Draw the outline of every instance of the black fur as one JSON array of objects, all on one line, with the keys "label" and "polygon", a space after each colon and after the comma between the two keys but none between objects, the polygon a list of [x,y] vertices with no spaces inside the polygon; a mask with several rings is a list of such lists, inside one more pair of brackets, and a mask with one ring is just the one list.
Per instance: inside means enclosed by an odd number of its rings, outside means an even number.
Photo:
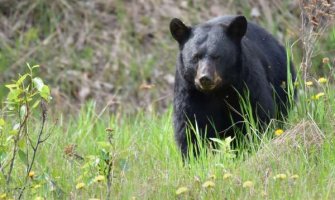
[{"label": "black fur", "polygon": [[[231,126],[236,124],[239,128],[242,120],[238,92],[242,95],[249,91],[249,100],[255,115],[260,122],[267,124],[271,118],[278,116],[275,107],[283,115],[287,115],[288,99],[287,90],[282,86],[283,82],[287,82],[287,62],[285,49],[275,38],[259,26],[249,22],[242,16],[223,16],[211,20],[199,25],[191,27],[186,26],[178,19],[173,19],[170,24],[170,31],[178,43],[180,51],[177,60],[175,79],[174,98],[174,124],[175,138],[183,155],[187,156],[188,148],[186,130],[189,120],[194,127],[196,122],[201,133],[207,132],[206,139],[219,136],[220,137],[235,136]],[[199,66],[215,69],[217,73],[219,82],[215,84],[215,88],[210,90],[202,90],[196,82]],[[291,63],[290,72],[293,80],[295,80],[295,71]],[[191,133],[190,140],[196,145],[195,135]]]}]

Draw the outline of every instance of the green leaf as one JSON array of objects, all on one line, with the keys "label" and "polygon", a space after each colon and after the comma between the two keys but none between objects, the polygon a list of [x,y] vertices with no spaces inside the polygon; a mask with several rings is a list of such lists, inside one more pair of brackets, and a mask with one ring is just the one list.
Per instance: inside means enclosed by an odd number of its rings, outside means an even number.
[{"label": "green leaf", "polygon": [[47,101],[49,101],[51,99],[50,96],[50,90],[48,86],[46,85],[44,85],[41,90],[40,93],[41,97],[45,99]]},{"label": "green leaf", "polygon": [[20,77],[16,83],[17,85],[21,85],[23,83],[27,76],[29,76],[29,74],[24,74],[24,75]]},{"label": "green leaf", "polygon": [[3,118],[0,118],[0,127],[3,127],[5,124],[5,122]]},{"label": "green leaf", "polygon": [[42,91],[44,84],[42,79],[38,77],[35,77],[33,80],[34,85],[36,89],[40,92]]},{"label": "green leaf", "polygon": [[16,84],[8,84],[4,86],[8,88],[8,89],[17,88],[19,86]]},{"label": "green leaf", "polygon": [[19,157],[22,162],[27,165],[28,165],[28,161],[27,154],[23,151],[20,149],[19,148],[18,153]]},{"label": "green leaf", "polygon": [[21,119],[24,119],[27,114],[27,109],[26,105],[22,105],[20,108],[20,113]]},{"label": "green leaf", "polygon": [[38,65],[34,65],[34,66],[30,68],[32,69],[41,67]]},{"label": "green leaf", "polygon": [[22,90],[20,89],[14,89],[10,91],[8,95],[8,97],[7,95],[9,101],[18,100],[18,98],[22,92]]},{"label": "green leaf", "polygon": [[0,162],[4,161],[7,155],[7,154],[4,148],[2,149],[0,149]]},{"label": "green leaf", "polygon": [[36,108],[40,103],[40,100],[38,100],[33,104],[32,108]]}]

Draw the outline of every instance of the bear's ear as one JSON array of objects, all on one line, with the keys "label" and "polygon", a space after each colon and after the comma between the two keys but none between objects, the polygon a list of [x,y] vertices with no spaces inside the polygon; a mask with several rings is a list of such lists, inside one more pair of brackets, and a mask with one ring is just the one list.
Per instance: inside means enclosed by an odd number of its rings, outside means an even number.
[{"label": "bear's ear", "polygon": [[243,39],[242,38],[245,34],[247,30],[247,21],[245,17],[243,16],[236,16],[228,26],[227,29],[227,34],[234,39],[239,40]]},{"label": "bear's ear", "polygon": [[171,20],[170,25],[170,31],[174,39],[180,44],[181,44],[187,40],[191,32],[191,29],[185,25],[182,21],[176,18],[175,18]]}]

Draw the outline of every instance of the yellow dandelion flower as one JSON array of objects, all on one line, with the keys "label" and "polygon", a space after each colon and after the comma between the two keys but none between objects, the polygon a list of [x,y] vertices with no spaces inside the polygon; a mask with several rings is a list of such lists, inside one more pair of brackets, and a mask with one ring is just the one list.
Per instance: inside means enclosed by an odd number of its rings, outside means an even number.
[{"label": "yellow dandelion flower", "polygon": [[228,179],[232,177],[232,174],[230,173],[225,173],[223,176],[224,181],[226,179]]},{"label": "yellow dandelion flower", "polygon": [[4,194],[0,194],[0,199],[6,199],[7,195],[6,193],[2,193]]},{"label": "yellow dandelion flower", "polygon": [[328,64],[329,63],[329,59],[330,58],[326,57],[325,58],[324,57],[322,61],[323,63],[324,64]]},{"label": "yellow dandelion flower", "polygon": [[243,184],[243,188],[250,188],[254,186],[254,183],[251,181],[245,181]]},{"label": "yellow dandelion flower", "polygon": [[202,186],[204,188],[211,188],[215,187],[215,183],[212,181],[207,181],[203,183]]},{"label": "yellow dandelion flower", "polygon": [[295,180],[299,178],[299,175],[295,174],[296,175],[292,175],[290,178]]},{"label": "yellow dandelion flower", "polygon": [[326,94],[322,92],[321,92],[316,95],[315,96],[316,99],[318,99]]},{"label": "yellow dandelion flower", "polygon": [[275,131],[275,135],[278,136],[282,135],[284,132],[282,129],[278,129],[276,130]]},{"label": "yellow dandelion flower", "polygon": [[31,179],[32,178],[35,176],[35,172],[34,171],[30,171],[28,175]]},{"label": "yellow dandelion flower", "polygon": [[325,93],[321,92],[317,94],[312,96],[311,97],[312,100],[319,100],[320,98],[321,97],[325,95]]},{"label": "yellow dandelion flower", "polygon": [[179,187],[176,191],[176,195],[180,195],[184,193],[188,192],[188,188],[186,187]]},{"label": "yellow dandelion flower", "polygon": [[308,86],[312,86],[313,84],[313,82],[312,81],[309,81],[305,82],[305,85]]},{"label": "yellow dandelion flower", "polygon": [[41,185],[39,184],[37,184],[32,187],[35,189],[37,189],[41,187]]},{"label": "yellow dandelion flower", "polygon": [[101,182],[105,180],[105,176],[101,175],[99,175],[94,178],[94,182]]},{"label": "yellow dandelion flower", "polygon": [[44,200],[44,198],[39,196],[38,196],[34,199],[37,200]]},{"label": "yellow dandelion flower", "polygon": [[81,182],[76,185],[76,189],[79,189],[77,190],[84,188],[85,186],[86,185],[82,182]]},{"label": "yellow dandelion flower", "polygon": [[287,178],[287,175],[285,174],[278,174],[275,176],[274,177],[275,180],[280,179],[278,180],[283,180]]},{"label": "yellow dandelion flower", "polygon": [[326,78],[322,77],[321,76],[318,80],[318,83],[322,84],[327,83],[328,80]]}]

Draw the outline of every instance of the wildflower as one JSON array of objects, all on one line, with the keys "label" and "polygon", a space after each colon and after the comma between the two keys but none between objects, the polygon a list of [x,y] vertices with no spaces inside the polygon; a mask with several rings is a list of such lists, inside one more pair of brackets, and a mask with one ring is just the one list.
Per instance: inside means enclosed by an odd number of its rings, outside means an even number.
[{"label": "wildflower", "polygon": [[278,174],[275,176],[274,177],[275,180],[280,179],[278,180],[283,180],[287,178],[286,174]]},{"label": "wildflower", "polygon": [[275,135],[278,136],[282,135],[284,132],[282,129],[278,129],[276,130],[275,131]]},{"label": "wildflower", "polygon": [[305,82],[305,85],[308,86],[312,86],[313,84],[313,82],[312,81],[309,81]]},{"label": "wildflower", "polygon": [[34,171],[30,171],[28,175],[31,179],[32,178],[35,176],[35,172]]},{"label": "wildflower", "polygon": [[39,184],[37,184],[32,187],[35,189],[37,189],[41,187],[41,185]]},{"label": "wildflower", "polygon": [[105,177],[103,175],[99,175],[94,178],[94,182],[101,182],[105,180]]},{"label": "wildflower", "polygon": [[79,182],[76,186],[76,190],[77,188],[78,190],[84,188],[85,186],[85,185],[82,181],[80,184]]},{"label": "wildflower", "polygon": [[312,100],[316,100],[321,99],[319,98],[325,95],[325,93],[321,92],[317,94],[312,96],[311,98]]},{"label": "wildflower", "polygon": [[225,173],[223,176],[224,181],[226,179],[228,179],[232,177],[232,174],[230,173]]},{"label": "wildflower", "polygon": [[6,193],[2,193],[4,194],[0,194],[0,199],[6,199],[7,195]]},{"label": "wildflower", "polygon": [[322,77],[321,76],[318,80],[318,83],[323,84],[323,83],[327,83],[328,80],[326,78]]},{"label": "wildflower", "polygon": [[243,184],[243,188],[250,188],[254,186],[253,182],[251,181],[245,181]]},{"label": "wildflower", "polygon": [[39,196],[38,196],[34,199],[37,200],[44,200],[44,198]]},{"label": "wildflower", "polygon": [[180,195],[184,193],[188,192],[188,188],[186,187],[179,187],[176,191],[176,195]]},{"label": "wildflower", "polygon": [[207,181],[203,183],[202,187],[205,188],[211,188],[215,187],[215,183],[212,181]]},{"label": "wildflower", "polygon": [[296,173],[294,176],[293,174],[290,178],[295,180],[299,178],[299,177]]},{"label": "wildflower", "polygon": [[323,63],[324,64],[328,64],[329,63],[329,59],[330,58],[326,57],[325,58],[324,57],[322,61]]}]

